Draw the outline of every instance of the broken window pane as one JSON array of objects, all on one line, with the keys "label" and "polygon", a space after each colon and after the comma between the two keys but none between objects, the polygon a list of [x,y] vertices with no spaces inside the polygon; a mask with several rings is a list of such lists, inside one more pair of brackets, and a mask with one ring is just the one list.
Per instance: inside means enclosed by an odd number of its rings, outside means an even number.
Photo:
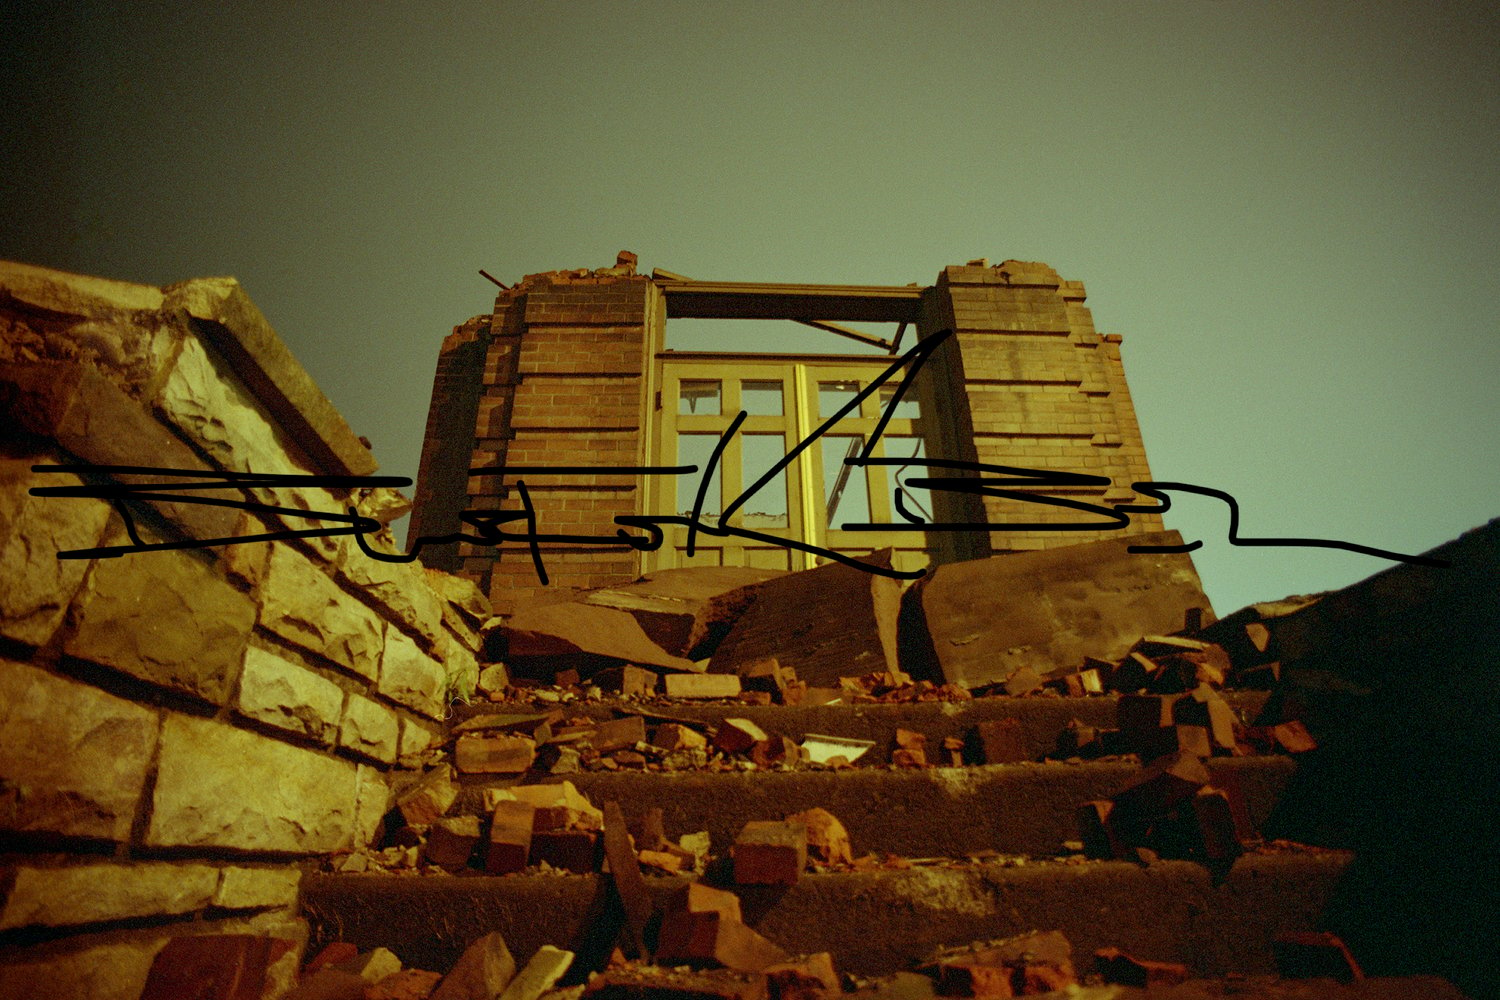
[{"label": "broken window pane", "polygon": [[719,380],[689,380],[685,379],[680,381],[679,415],[721,415],[721,384]]},{"label": "broken window pane", "polygon": [[920,415],[916,387],[909,385],[898,403],[892,409],[891,402],[899,386],[891,385],[882,386],[879,394],[881,413],[889,413],[893,419],[917,419]]},{"label": "broken window pane", "polygon": [[891,496],[891,520],[893,524],[910,523],[910,519],[902,515],[896,506],[895,495],[899,487],[902,495],[901,501],[907,511],[916,518],[928,522],[933,521],[931,492],[925,488],[915,488],[905,485],[905,480],[928,477],[931,472],[919,461],[925,458],[925,444],[921,437],[882,436],[887,458],[913,458],[913,464],[886,466],[887,488]]},{"label": "broken window pane", "polygon": [[741,408],[750,416],[762,415],[779,416],[783,414],[782,380],[765,380],[757,381],[747,380],[741,382]]},{"label": "broken window pane", "polygon": [[[788,528],[788,490],[784,467],[770,480],[752,494],[741,508],[744,527],[751,529]],[[751,433],[742,436],[742,487],[748,491],[757,480],[785,457],[785,447],[783,435],[779,433]]]},{"label": "broken window pane", "polygon": [[843,523],[867,523],[871,520],[865,467],[844,465],[845,460],[859,457],[863,447],[863,436],[826,435],[820,439],[825,495],[826,526],[837,531]]},{"label": "broken window pane", "polygon": [[[677,512],[684,516],[691,516],[697,492],[714,450],[721,435],[710,433],[682,433],[677,436],[678,451],[677,462],[682,465],[697,465],[698,472],[680,474],[676,477],[677,489]],[[722,511],[723,506],[720,467],[716,464],[700,512],[701,518],[717,517]]]},{"label": "broken window pane", "polygon": [[[854,380],[818,382],[819,414],[822,418],[832,417],[852,401],[860,390],[860,383]],[[846,416],[852,418],[860,417],[859,407],[855,406]]]}]

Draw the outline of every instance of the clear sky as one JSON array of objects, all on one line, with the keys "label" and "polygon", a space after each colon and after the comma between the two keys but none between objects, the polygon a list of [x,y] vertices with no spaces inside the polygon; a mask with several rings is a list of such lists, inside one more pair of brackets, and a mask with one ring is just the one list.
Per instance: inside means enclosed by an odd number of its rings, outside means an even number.
[{"label": "clear sky", "polygon": [[[981,256],[1044,261],[1086,285],[1098,329],[1119,334],[1154,477],[1226,489],[1241,501],[1244,534],[1329,537],[1418,553],[1500,514],[1500,15],[1493,3],[1357,3],[423,3],[69,3],[46,15],[6,12],[0,170],[0,257],[145,283],[235,275],[357,432],[370,437],[385,473],[415,477],[438,343],[453,325],[489,309],[494,293],[479,267],[510,283],[532,271],[612,264],[619,249],[639,252],[642,264],[707,279],[929,285],[943,266]],[[1180,500],[1167,524],[1206,544],[1194,558],[1216,609],[1345,585],[1390,565],[1369,557],[1312,550],[1230,548],[1217,501]],[[845,351],[849,341],[806,330],[810,350]]]}]

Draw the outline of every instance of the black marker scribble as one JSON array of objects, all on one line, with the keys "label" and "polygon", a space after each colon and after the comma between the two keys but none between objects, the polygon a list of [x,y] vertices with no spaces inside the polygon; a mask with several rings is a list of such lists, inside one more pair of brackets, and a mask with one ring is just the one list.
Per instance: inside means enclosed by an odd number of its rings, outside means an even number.
[{"label": "black marker scribble", "polygon": [[[873,574],[900,579],[919,579],[926,570],[905,571],[872,565],[848,554],[726,523],[759,490],[899,372],[906,370],[859,456],[845,459],[845,466],[918,466],[977,474],[970,477],[912,477],[896,487],[893,504],[905,524],[841,523],[840,530],[870,532],[913,531],[1116,531],[1130,526],[1130,514],[1161,514],[1171,508],[1170,490],[1221,499],[1229,508],[1228,540],[1232,545],[1335,548],[1399,562],[1438,567],[1448,566],[1447,561],[1423,555],[1409,555],[1344,541],[1301,538],[1240,538],[1238,504],[1227,492],[1186,483],[1145,481],[1132,484],[1134,491],[1160,501],[1157,505],[1122,503],[1103,506],[1069,498],[1019,491],[1015,487],[1067,489],[1108,487],[1112,481],[1105,476],[940,459],[872,457],[871,452],[925,360],[952,332],[943,330],[910,349],[732,501],[711,524],[701,520],[708,487],[726,446],[748,416],[742,410],[720,437],[702,474],[690,515],[617,515],[612,536],[540,533],[537,514],[524,479],[514,481],[520,510],[465,510],[460,523],[472,530],[414,539],[405,554],[380,552],[367,545],[365,534],[379,531],[383,525],[349,506],[344,513],[297,510],[253,502],[181,495],[181,491],[288,486],[346,489],[411,486],[410,478],[204,472],[131,466],[35,465],[35,472],[198,478],[202,482],[130,484],[117,483],[32,488],[31,495],[103,498],[120,512],[132,544],[61,551],[58,559],[114,558],[131,552],[195,548],[287,539],[352,535],[366,556],[386,563],[416,561],[424,546],[462,542],[498,548],[506,542],[526,543],[540,583],[549,583],[542,558],[541,544],[620,545],[641,552],[657,551],[665,542],[665,526],[685,526],[687,555],[693,555],[698,535],[743,538],[825,557]],[[344,526],[277,531],[216,539],[149,543],[142,541],[125,502],[129,499],[221,506],[258,513],[334,522]],[[903,502],[904,486],[1007,499],[1078,511],[1092,519],[1061,522],[930,522],[913,515]],[[670,466],[480,466],[469,469],[470,476],[623,474],[647,476],[691,474],[700,470],[694,465]],[[1202,545],[1201,540],[1174,546],[1129,545],[1131,553],[1191,552]],[[505,529],[516,522],[524,522],[524,530]]]}]

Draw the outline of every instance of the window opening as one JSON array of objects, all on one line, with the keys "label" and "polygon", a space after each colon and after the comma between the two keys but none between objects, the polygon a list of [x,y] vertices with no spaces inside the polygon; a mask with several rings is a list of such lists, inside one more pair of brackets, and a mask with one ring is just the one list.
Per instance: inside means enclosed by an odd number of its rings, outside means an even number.
[{"label": "window opening", "polygon": [[679,415],[721,415],[721,382],[717,380],[683,380],[681,384],[678,411]]},{"label": "window opening", "polygon": [[[743,526],[750,529],[789,528],[787,477],[784,467],[749,498],[740,511]],[[746,490],[778,463],[784,460],[787,449],[783,433],[749,433],[742,436],[742,473],[741,480]]]},{"label": "window opening", "polygon": [[[700,472],[676,477],[677,489],[677,512],[683,516],[691,516],[699,488],[719,441],[719,435],[715,433],[695,433],[686,432],[678,434],[678,463],[696,465]],[[721,466],[715,463],[700,513],[701,518],[717,517],[723,510]]]},{"label": "window opening", "polygon": [[784,416],[783,389],[783,380],[743,380],[741,384],[741,407],[749,416]]}]

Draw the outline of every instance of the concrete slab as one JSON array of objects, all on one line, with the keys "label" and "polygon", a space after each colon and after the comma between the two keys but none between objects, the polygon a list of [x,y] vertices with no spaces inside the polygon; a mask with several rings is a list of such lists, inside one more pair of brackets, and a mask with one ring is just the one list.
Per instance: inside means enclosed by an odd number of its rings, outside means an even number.
[{"label": "concrete slab", "polygon": [[1142,635],[1171,633],[1183,629],[1186,610],[1197,606],[1211,619],[1211,608],[1188,553],[1129,553],[1131,545],[1181,545],[1181,535],[1169,532],[1134,535],[1066,547],[1011,554],[938,566],[909,590],[902,601],[902,665],[915,676],[926,676],[971,688],[1004,681],[1021,668],[1029,666],[1043,673],[1054,669],[1079,667],[1086,656],[1119,660]]}]

